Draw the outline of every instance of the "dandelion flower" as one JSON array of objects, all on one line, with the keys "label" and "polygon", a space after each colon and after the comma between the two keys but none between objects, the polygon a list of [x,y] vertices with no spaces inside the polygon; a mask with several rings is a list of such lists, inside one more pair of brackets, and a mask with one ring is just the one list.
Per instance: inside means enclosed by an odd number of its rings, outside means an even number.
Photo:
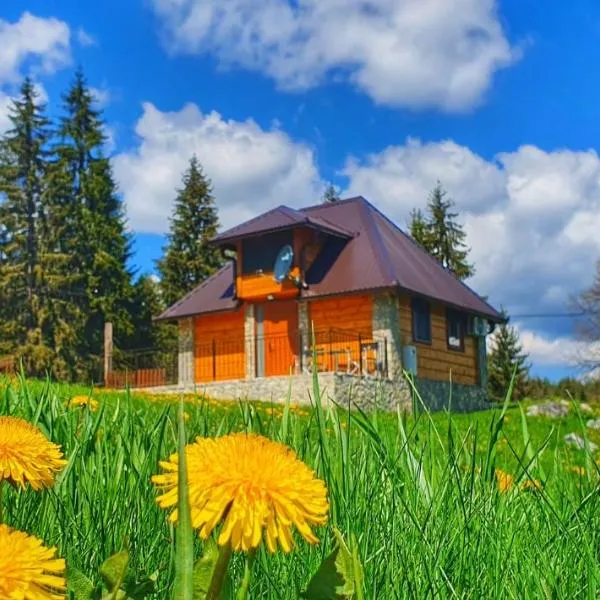
[{"label": "dandelion flower", "polygon": [[8,600],[62,600],[65,596],[65,581],[64,577],[65,563],[64,559],[55,558],[56,549],[44,547],[42,541],[32,536],[0,524],[0,548],[9,552],[0,552],[0,598]]},{"label": "dandelion flower", "polygon": [[51,486],[54,481],[54,475],[65,466],[66,462],[63,457],[59,446],[49,441],[38,428],[22,419],[8,416],[10,417],[0,417],[0,481],[6,480],[13,485],[23,488],[27,482],[35,490]]},{"label": "dandelion flower", "polygon": [[71,408],[82,406],[89,408],[91,411],[95,411],[98,406],[98,402],[90,397],[86,396],[74,396],[67,405]]},{"label": "dandelion flower", "polygon": [[542,485],[539,480],[535,479],[528,479],[523,481],[521,485],[521,491],[542,491]]},{"label": "dandelion flower", "polygon": [[[223,523],[218,539],[220,545],[230,544],[234,551],[248,551],[258,547],[263,537],[270,552],[276,552],[278,543],[284,552],[289,552],[294,547],[291,527],[295,526],[304,539],[311,543],[319,542],[310,527],[326,524],[328,509],[327,492],[324,482],[316,478],[314,472],[288,447],[255,434],[235,433],[214,439],[200,438],[186,447],[186,451],[192,524],[203,539],[207,539],[219,523]],[[175,507],[177,503],[178,457],[176,453],[167,461],[159,463],[166,473],[152,477],[152,481],[165,492],[156,499],[161,508]],[[177,520],[177,508],[170,515],[171,522]]]},{"label": "dandelion flower", "polygon": [[495,472],[498,484],[498,488],[501,493],[504,493],[509,491],[513,488],[514,478],[511,474],[506,473],[500,469],[496,469]]},{"label": "dandelion flower", "polygon": [[580,466],[570,466],[568,470],[580,476],[585,476],[586,472],[584,467]]}]

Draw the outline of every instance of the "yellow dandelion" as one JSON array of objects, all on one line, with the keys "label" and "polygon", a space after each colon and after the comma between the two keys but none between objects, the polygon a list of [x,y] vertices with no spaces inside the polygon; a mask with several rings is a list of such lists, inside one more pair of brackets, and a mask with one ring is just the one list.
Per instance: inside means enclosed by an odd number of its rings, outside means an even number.
[{"label": "yellow dandelion", "polygon": [[0,552],[0,598],[8,600],[62,600],[65,596],[65,580],[63,575],[65,570],[65,559],[56,558],[56,549],[44,547],[42,541],[35,537],[0,524],[0,548],[9,552]]},{"label": "yellow dandelion", "polygon": [[82,406],[88,408],[92,411],[96,410],[98,406],[98,402],[92,398],[87,396],[75,396],[68,402],[68,407],[73,408]]},{"label": "yellow dandelion", "polygon": [[[192,524],[203,539],[207,539],[219,523],[223,522],[218,541],[219,545],[230,544],[234,551],[248,551],[258,547],[263,537],[270,552],[276,552],[277,542],[285,553],[293,548],[292,526],[296,527],[304,539],[311,543],[319,542],[310,527],[326,524],[328,511],[327,491],[324,482],[316,478],[314,472],[296,456],[293,450],[284,445],[255,434],[235,433],[216,438],[198,438],[186,447]],[[164,493],[156,500],[162,508],[175,507],[177,503],[178,457],[175,453],[168,461],[159,463],[166,473],[154,476],[152,480]],[[170,514],[170,521],[177,521],[177,509]]]},{"label": "yellow dandelion", "polygon": [[585,476],[586,472],[584,467],[580,466],[570,466],[568,470],[580,476]]},{"label": "yellow dandelion", "polygon": [[509,491],[513,488],[514,478],[513,476],[505,472],[500,469],[496,469],[495,472],[498,484],[498,488],[501,493],[504,493]]},{"label": "yellow dandelion", "polygon": [[535,479],[526,479],[521,484],[521,490],[526,491],[542,491],[542,485],[539,480]]},{"label": "yellow dandelion", "polygon": [[61,447],[49,441],[39,429],[26,421],[16,417],[0,417],[0,481],[6,480],[13,485],[23,488],[27,482],[35,490],[51,486],[54,481],[54,475],[66,465],[66,461],[62,457]]}]

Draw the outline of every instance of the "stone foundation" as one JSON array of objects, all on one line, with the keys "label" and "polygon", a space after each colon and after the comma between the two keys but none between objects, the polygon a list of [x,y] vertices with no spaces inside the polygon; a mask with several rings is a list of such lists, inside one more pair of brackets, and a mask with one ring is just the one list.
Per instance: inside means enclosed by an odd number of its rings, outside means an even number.
[{"label": "stone foundation", "polygon": [[[313,384],[312,375],[281,376],[214,382],[183,386],[174,386],[150,389],[154,393],[167,393],[192,392],[205,395],[214,399],[256,401],[282,403],[289,397],[292,403],[303,405],[314,403]],[[411,408],[411,396],[408,384],[404,381],[395,382],[385,379],[378,379],[331,373],[321,373],[318,377],[322,405],[337,404],[347,407],[349,401],[352,407],[359,406],[366,411],[375,408],[382,410],[395,410],[399,406],[407,410]]]},{"label": "stone foundation", "polygon": [[416,410],[422,409],[422,403],[432,412],[449,409],[453,412],[469,412],[490,409],[493,405],[489,402],[487,391],[480,386],[459,384],[446,381],[437,381],[420,378],[416,378],[415,385],[422,402],[418,398],[414,398],[414,403]]}]

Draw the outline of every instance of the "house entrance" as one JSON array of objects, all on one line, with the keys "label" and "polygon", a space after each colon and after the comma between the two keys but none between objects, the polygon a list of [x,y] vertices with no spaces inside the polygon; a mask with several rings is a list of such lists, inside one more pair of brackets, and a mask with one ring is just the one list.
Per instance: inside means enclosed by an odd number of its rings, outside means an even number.
[{"label": "house entrance", "polygon": [[296,357],[298,353],[298,310],[296,301],[274,301],[256,305],[257,376],[264,376],[289,375],[295,368]]}]

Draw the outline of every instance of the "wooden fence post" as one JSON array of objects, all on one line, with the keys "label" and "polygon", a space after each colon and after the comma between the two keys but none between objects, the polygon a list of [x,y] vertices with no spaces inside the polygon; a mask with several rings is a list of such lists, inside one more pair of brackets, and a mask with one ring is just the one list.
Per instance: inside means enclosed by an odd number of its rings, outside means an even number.
[{"label": "wooden fence post", "polygon": [[104,383],[107,387],[110,373],[112,372],[113,346],[113,324],[110,322],[106,322],[104,328]]}]

